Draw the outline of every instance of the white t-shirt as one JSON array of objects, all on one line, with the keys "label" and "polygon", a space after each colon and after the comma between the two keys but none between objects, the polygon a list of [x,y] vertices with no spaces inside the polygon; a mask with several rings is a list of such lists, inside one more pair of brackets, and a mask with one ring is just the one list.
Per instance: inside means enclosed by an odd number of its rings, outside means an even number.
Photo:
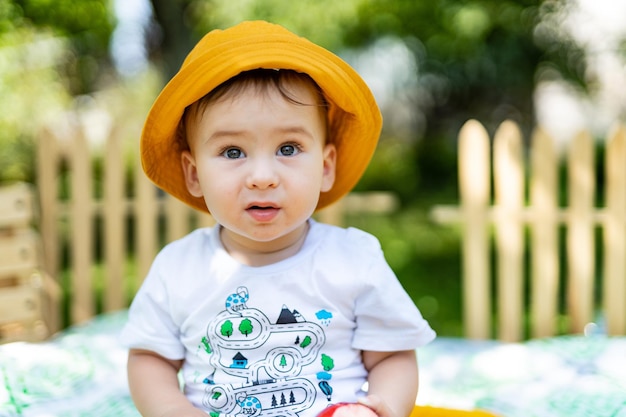
[{"label": "white t-shirt", "polygon": [[184,360],[182,371],[185,394],[194,405],[207,411],[232,416],[314,416],[330,403],[357,401],[368,373],[361,362],[361,350],[384,351],[412,350],[433,340],[435,334],[404,290],[386,262],[377,239],[363,231],[324,225],[311,220],[311,227],[301,250],[295,256],[267,266],[251,267],[237,262],[224,250],[219,237],[219,227],[198,230],[164,248],[156,258],[130,309],[129,320],[122,333],[122,342],[130,348],[146,349],[172,360]]}]

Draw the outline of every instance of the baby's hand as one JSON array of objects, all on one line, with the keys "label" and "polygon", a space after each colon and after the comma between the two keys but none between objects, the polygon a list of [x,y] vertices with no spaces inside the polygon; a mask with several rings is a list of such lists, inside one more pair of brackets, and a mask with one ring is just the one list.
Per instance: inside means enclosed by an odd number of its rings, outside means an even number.
[{"label": "baby's hand", "polygon": [[358,403],[367,407],[371,410],[379,417],[395,417],[392,411],[389,407],[381,398],[376,395],[367,395],[369,396],[362,397],[358,399]]},{"label": "baby's hand", "polygon": [[378,417],[376,413],[368,406],[358,403],[339,403],[330,406],[326,408],[319,413],[317,417]]}]

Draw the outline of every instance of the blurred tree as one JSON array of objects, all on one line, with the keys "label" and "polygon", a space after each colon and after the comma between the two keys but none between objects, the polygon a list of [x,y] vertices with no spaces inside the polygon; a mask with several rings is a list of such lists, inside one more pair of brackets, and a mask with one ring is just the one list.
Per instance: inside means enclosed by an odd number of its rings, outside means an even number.
[{"label": "blurred tree", "polygon": [[34,181],[35,157],[34,139],[38,128],[46,121],[54,119],[60,109],[67,108],[73,96],[90,93],[98,89],[111,66],[107,47],[115,23],[106,0],[0,0],[0,181]]},{"label": "blurred tree", "polygon": [[340,2],[327,0],[287,2],[283,0],[251,0],[244,2],[217,0],[151,0],[159,31],[153,31],[153,37],[162,39],[156,50],[164,59],[162,65],[171,76],[196,40],[210,29],[227,27],[245,19],[264,19],[278,23],[330,49],[338,52],[347,47],[363,48],[384,37],[396,37],[403,41],[415,56],[419,92],[415,111],[423,112],[427,125],[419,133],[428,138],[455,137],[461,124],[470,117],[477,118],[492,128],[506,118],[513,118],[528,130],[533,124],[533,93],[539,68],[553,68],[565,79],[585,88],[585,56],[581,47],[559,32],[565,9],[574,5],[566,0],[435,0],[431,2],[416,2],[412,0],[347,0]]},{"label": "blurred tree", "polygon": [[[555,69],[565,78],[584,87],[585,56],[580,47],[558,34],[560,12],[571,4],[565,0],[435,0],[431,2],[416,2],[412,0],[347,0],[339,2],[327,0],[287,2],[279,0],[235,2],[223,0],[150,0],[156,24],[147,29],[147,42],[151,51],[150,58],[157,62],[168,78],[174,73],[197,39],[208,30],[228,26],[245,19],[267,19],[281,24],[337,52],[346,46],[360,48],[386,36],[394,36],[403,40],[416,57],[419,84],[418,109],[426,114],[426,137],[454,137],[461,123],[472,116],[493,127],[507,116],[527,127],[533,124],[532,96],[538,68],[548,66]],[[64,62],[72,96],[93,91],[111,68],[109,44],[115,21],[111,0],[5,0],[0,6],[0,33],[26,25],[48,28],[69,40],[74,53]]]},{"label": "blurred tree", "polygon": [[189,19],[189,10],[194,0],[150,0],[157,25],[152,27],[148,32],[148,44],[152,46],[150,51],[151,59],[157,61],[162,69],[166,79],[171,78],[177,71],[184,59],[195,43],[191,26]]},{"label": "blurred tree", "polygon": [[427,121],[424,136],[431,139],[445,137],[454,138],[462,123],[471,118],[477,118],[492,128],[506,118],[512,118],[528,130],[533,124],[533,94],[538,69],[547,65],[557,70],[564,79],[584,87],[585,56],[581,48],[572,41],[560,36],[558,32],[564,8],[572,6],[565,0],[437,0],[429,2],[416,2],[412,0],[369,0],[361,5],[357,16],[345,28],[345,40],[348,45],[357,46],[373,42],[383,36],[400,37],[413,52],[417,62],[420,97],[418,104]]},{"label": "blurred tree", "polygon": [[204,34],[214,29],[222,29],[236,24],[244,20],[264,19],[282,25],[314,42],[336,51],[344,46],[342,41],[345,24],[355,16],[359,5],[364,0],[347,0],[338,2],[334,0],[298,1],[270,0],[238,2],[226,0],[150,0],[154,14],[155,24],[149,32],[148,44],[153,46],[151,56],[164,71],[167,78],[173,76],[192,47]]},{"label": "blurred tree", "polygon": [[71,54],[65,58],[63,71],[68,77],[70,94],[74,95],[90,93],[98,88],[98,84],[111,68],[111,60],[108,52],[109,42],[115,23],[114,17],[108,0],[3,0],[0,10],[0,33],[9,30],[27,27],[33,27],[46,30],[58,36],[69,40]]},{"label": "blurred tree", "polygon": [[518,121],[527,139],[535,124],[534,93],[538,81],[547,74],[573,83],[580,88],[585,89],[586,60],[582,47],[563,33],[563,20],[569,7],[575,7],[575,3],[564,0],[436,0],[429,2],[416,2],[412,0],[364,0],[360,5],[355,18],[344,24],[343,44],[355,48],[372,45],[387,37],[400,40],[408,47],[415,59],[415,81],[413,99],[402,103],[415,115],[419,125],[409,139],[411,145],[404,145],[402,163],[412,167],[412,181],[383,175],[389,168],[375,160],[371,170],[373,175],[365,177],[366,186],[392,188],[407,202],[431,203],[423,196],[430,196],[440,201],[456,197],[456,137],[461,126],[470,118],[479,119],[492,133],[505,118]]}]

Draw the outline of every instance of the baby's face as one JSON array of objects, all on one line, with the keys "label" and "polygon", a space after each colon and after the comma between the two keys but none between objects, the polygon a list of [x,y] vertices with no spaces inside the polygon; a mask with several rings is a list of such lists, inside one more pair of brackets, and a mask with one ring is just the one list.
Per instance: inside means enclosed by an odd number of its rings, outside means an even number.
[{"label": "baby's face", "polygon": [[[191,195],[203,197],[209,210],[217,222],[223,226],[223,233],[257,251],[278,250],[301,237],[307,221],[316,208],[320,193],[332,189],[335,172],[335,147],[325,143],[326,129],[324,118],[317,106],[295,104],[285,99],[277,90],[271,89],[262,94],[252,87],[248,87],[238,95],[221,99],[208,105],[203,113],[191,118],[187,130],[187,139],[192,151],[183,153],[183,167]],[[291,82],[288,89],[300,103],[317,103],[316,97],[311,87],[301,82]]]}]

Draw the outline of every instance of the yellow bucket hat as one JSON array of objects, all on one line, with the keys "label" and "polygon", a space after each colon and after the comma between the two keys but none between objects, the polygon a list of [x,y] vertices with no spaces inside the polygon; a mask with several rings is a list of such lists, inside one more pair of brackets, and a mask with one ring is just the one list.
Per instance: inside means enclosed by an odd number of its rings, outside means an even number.
[{"label": "yellow bucket hat", "polygon": [[337,148],[336,180],[332,189],[322,193],[317,206],[318,210],[338,200],[354,187],[367,167],[376,147],[382,126],[382,117],[371,91],[353,68],[331,52],[277,25],[262,21],[244,22],[225,30],[214,30],[204,36],[188,55],[178,72],[163,89],[151,108],[143,128],[140,151],[143,169],[148,177],[160,188],[193,207],[202,211],[208,211],[204,199],[191,196],[187,190],[181,165],[181,150],[176,139],[178,125],[186,108],[229,79],[244,71],[262,68],[269,69],[289,69],[308,74],[319,85],[328,103],[329,139]]}]

